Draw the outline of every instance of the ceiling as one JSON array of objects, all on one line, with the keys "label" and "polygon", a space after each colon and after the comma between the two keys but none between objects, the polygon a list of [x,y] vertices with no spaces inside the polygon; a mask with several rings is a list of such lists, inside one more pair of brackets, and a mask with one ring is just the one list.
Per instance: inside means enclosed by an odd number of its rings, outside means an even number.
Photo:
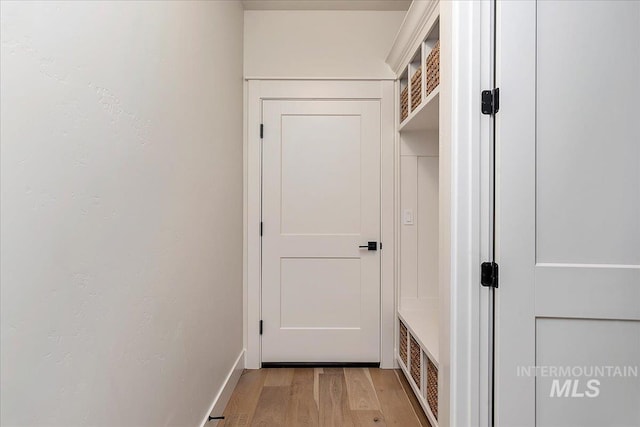
[{"label": "ceiling", "polygon": [[385,11],[406,11],[411,4],[411,0],[242,0],[246,10],[362,10]]}]

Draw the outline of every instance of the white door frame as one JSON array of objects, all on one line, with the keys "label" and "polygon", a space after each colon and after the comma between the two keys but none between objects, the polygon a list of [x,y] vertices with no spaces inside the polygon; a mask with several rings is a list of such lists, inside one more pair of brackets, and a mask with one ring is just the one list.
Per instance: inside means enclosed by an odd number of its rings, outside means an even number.
[{"label": "white door frame", "polygon": [[490,385],[489,378],[489,290],[480,286],[480,263],[489,259],[491,246],[491,166],[492,118],[481,114],[481,90],[492,89],[491,1],[469,2],[440,1],[441,68],[440,145],[441,164],[450,166],[449,182],[440,181],[441,188],[449,189],[449,197],[440,197],[440,204],[448,204],[449,218],[448,230],[442,230],[450,236],[450,246],[446,249],[451,258],[440,265],[440,279],[449,285],[440,287],[440,359],[439,376],[445,384],[440,387],[438,424],[442,427],[455,426],[489,426]]},{"label": "white door frame", "polygon": [[262,113],[262,101],[267,99],[358,100],[381,100],[381,241],[384,245],[381,254],[381,348],[380,361],[383,368],[396,368],[394,357],[395,339],[394,335],[395,313],[395,249],[394,226],[395,222],[394,201],[394,171],[395,133],[394,82],[390,80],[248,80],[246,82],[244,185],[244,245],[245,249],[244,288],[244,324],[246,356],[245,365],[248,370],[261,368],[261,342],[259,332],[259,323],[261,316],[261,246],[260,229],[261,207],[261,152],[260,129]]}]

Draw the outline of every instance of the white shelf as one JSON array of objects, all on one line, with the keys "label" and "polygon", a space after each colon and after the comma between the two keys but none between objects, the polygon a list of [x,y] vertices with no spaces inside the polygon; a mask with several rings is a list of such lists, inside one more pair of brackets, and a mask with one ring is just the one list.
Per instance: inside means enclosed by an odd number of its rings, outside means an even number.
[{"label": "white shelf", "polygon": [[411,333],[425,351],[436,366],[439,366],[439,317],[438,300],[434,298],[421,300],[415,299],[403,299],[398,314],[408,328]]},{"label": "white shelf", "polygon": [[439,128],[439,102],[440,88],[439,86],[434,89],[418,107],[416,110],[412,111],[404,121],[400,124],[399,129],[400,132],[407,131],[434,130]]}]

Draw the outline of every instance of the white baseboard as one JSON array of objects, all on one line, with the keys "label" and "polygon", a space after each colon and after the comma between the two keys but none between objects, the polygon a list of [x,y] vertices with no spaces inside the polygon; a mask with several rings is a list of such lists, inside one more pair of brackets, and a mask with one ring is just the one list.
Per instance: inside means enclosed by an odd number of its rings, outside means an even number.
[{"label": "white baseboard", "polygon": [[243,349],[240,353],[237,359],[212,403],[200,426],[213,427],[217,425],[217,421],[208,422],[208,416],[220,416],[226,407],[244,369],[245,363],[245,350]]}]

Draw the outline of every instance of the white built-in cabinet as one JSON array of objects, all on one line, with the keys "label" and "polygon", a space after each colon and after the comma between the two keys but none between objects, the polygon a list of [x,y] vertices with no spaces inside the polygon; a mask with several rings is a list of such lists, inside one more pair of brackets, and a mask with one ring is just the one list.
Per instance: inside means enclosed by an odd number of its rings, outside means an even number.
[{"label": "white built-in cabinet", "polygon": [[[440,292],[444,282],[439,278],[441,235],[440,182],[442,174],[450,169],[441,165],[440,149],[443,142],[440,131],[441,89],[439,85],[434,86],[433,58],[438,58],[441,49],[439,3],[433,2],[413,2],[387,61],[397,73],[396,91],[397,115],[396,158],[396,203],[398,263],[397,261],[397,281],[396,358],[433,426],[438,426],[438,400],[440,356]],[[435,82],[442,81],[437,73]],[[440,66],[434,72],[440,73]]]}]

